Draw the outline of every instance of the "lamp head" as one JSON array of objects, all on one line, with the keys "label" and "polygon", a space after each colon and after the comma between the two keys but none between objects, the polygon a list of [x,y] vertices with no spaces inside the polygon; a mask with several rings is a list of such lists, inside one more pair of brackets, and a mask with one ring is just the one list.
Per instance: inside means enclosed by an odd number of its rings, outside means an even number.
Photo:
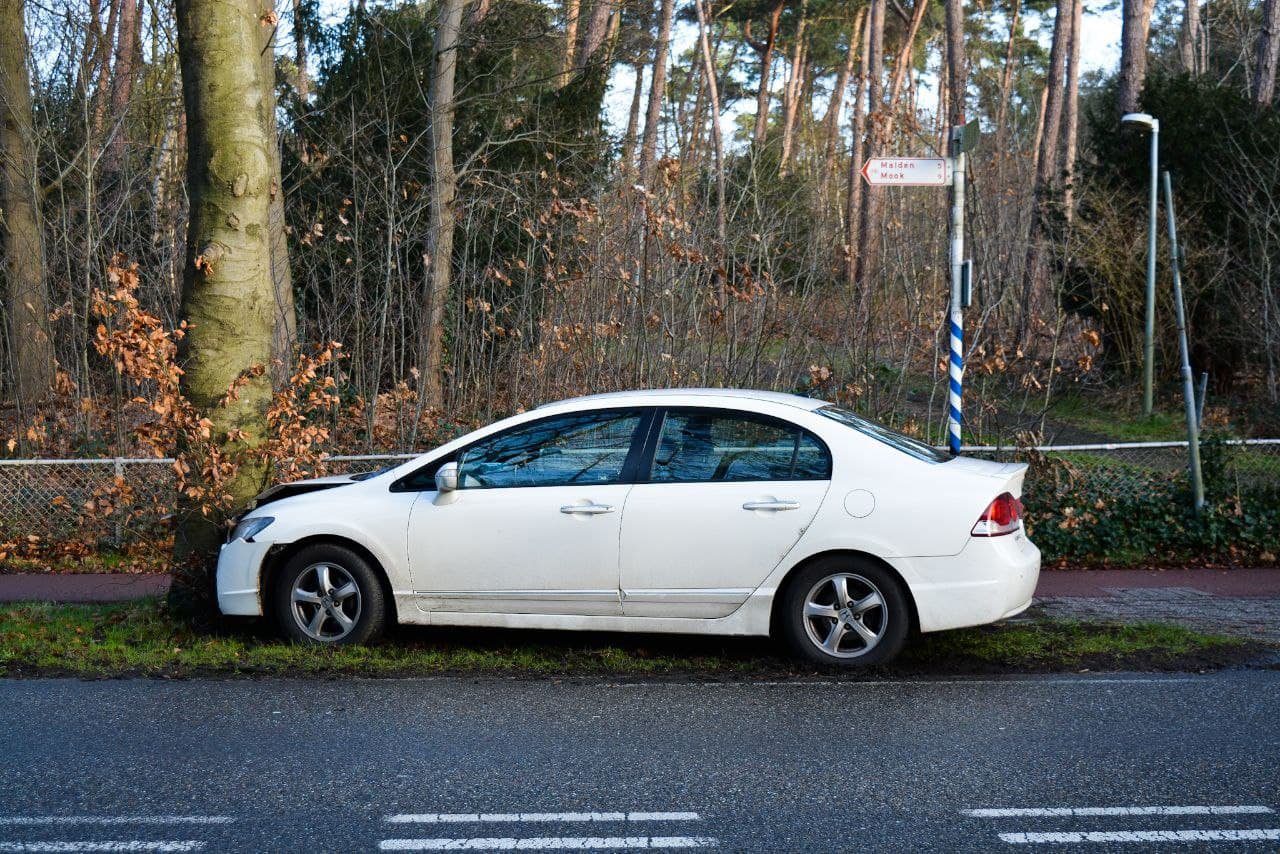
[{"label": "lamp head", "polygon": [[1145,113],[1128,113],[1121,117],[1121,123],[1130,123],[1143,125],[1154,132],[1158,131],[1159,125],[1159,121],[1149,114]]}]

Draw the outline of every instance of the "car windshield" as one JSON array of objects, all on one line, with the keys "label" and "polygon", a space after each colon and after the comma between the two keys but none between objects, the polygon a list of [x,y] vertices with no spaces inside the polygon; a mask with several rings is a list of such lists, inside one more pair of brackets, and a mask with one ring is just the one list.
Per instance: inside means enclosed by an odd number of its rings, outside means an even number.
[{"label": "car windshield", "polygon": [[945,462],[951,458],[949,454],[923,442],[868,420],[846,409],[833,405],[827,405],[815,410],[820,414],[853,428],[885,444],[926,462]]}]

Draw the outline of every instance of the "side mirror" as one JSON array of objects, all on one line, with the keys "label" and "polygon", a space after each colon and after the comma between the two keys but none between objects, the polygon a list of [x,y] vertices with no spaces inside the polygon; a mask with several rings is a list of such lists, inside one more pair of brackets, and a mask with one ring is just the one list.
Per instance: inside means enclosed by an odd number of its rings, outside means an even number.
[{"label": "side mirror", "polygon": [[436,488],[439,493],[447,493],[455,491],[458,485],[458,463],[450,461],[444,464],[439,468],[435,474],[435,480]]}]

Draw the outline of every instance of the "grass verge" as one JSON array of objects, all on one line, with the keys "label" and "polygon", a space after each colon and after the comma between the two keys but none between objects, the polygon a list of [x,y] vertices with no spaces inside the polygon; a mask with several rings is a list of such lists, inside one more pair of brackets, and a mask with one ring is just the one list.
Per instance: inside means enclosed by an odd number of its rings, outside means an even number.
[{"label": "grass verge", "polygon": [[[264,634],[261,626],[235,632],[198,633],[169,619],[156,599],[130,603],[99,605],[12,604],[0,606],[0,675],[12,677],[69,675],[86,677],[303,676],[419,676],[443,674],[526,676],[619,676],[790,677],[823,673],[789,659],[767,639],[517,631],[403,628],[375,646],[322,649],[284,644]],[[895,664],[873,675],[937,675],[1095,670],[1202,670],[1242,664],[1266,651],[1261,645],[1236,638],[1205,635],[1170,625],[1116,625],[1047,620],[1030,620],[915,637]]]}]

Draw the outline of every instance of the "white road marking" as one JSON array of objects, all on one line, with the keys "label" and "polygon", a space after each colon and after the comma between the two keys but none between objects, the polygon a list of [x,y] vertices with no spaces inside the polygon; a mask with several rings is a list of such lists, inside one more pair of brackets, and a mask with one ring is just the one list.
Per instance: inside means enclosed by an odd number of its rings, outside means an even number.
[{"label": "white road marking", "polygon": [[230,824],[235,820],[230,816],[172,815],[102,816],[80,815],[76,816],[0,816],[0,825],[56,825],[79,824],[114,825],[143,824]]},{"label": "white road marking", "polygon": [[1007,843],[1018,844],[1059,843],[1158,842],[1221,841],[1265,841],[1280,840],[1280,828],[1272,829],[1173,830],[1104,831],[1076,832],[1001,833],[1000,838]]},{"label": "white road marking", "polygon": [[546,813],[483,813],[405,814],[387,815],[384,820],[390,823],[498,823],[523,822],[598,822],[645,821],[700,821],[700,815],[694,812],[550,812]]},{"label": "white road marking", "polygon": [[1157,684],[1209,683],[1213,676],[1191,677],[1056,677],[1012,676],[1004,679],[987,679],[981,678],[963,679],[907,680],[757,680],[689,682],[602,682],[596,686],[615,689],[691,687],[706,688],[739,688],[780,687],[792,689],[811,687],[831,687],[857,689],[872,687],[934,686],[967,686],[971,685],[1021,687],[1028,685],[1094,685]]},{"label": "white road marking", "polygon": [[497,850],[596,850],[706,848],[719,846],[718,840],[711,837],[669,836],[627,836],[623,837],[540,837],[518,838],[506,837],[391,839],[381,841],[380,849],[386,851]]},{"label": "white road marking", "polygon": [[977,809],[961,810],[962,814],[976,818],[1045,817],[1151,816],[1216,815],[1272,814],[1274,810],[1264,805],[1191,805],[1187,806],[1134,806],[1098,807],[1007,808]]},{"label": "white road marking", "polygon": [[193,840],[168,841],[117,840],[109,841],[47,841],[25,842],[0,842],[0,852],[188,852],[201,850],[205,847],[205,842]]}]

